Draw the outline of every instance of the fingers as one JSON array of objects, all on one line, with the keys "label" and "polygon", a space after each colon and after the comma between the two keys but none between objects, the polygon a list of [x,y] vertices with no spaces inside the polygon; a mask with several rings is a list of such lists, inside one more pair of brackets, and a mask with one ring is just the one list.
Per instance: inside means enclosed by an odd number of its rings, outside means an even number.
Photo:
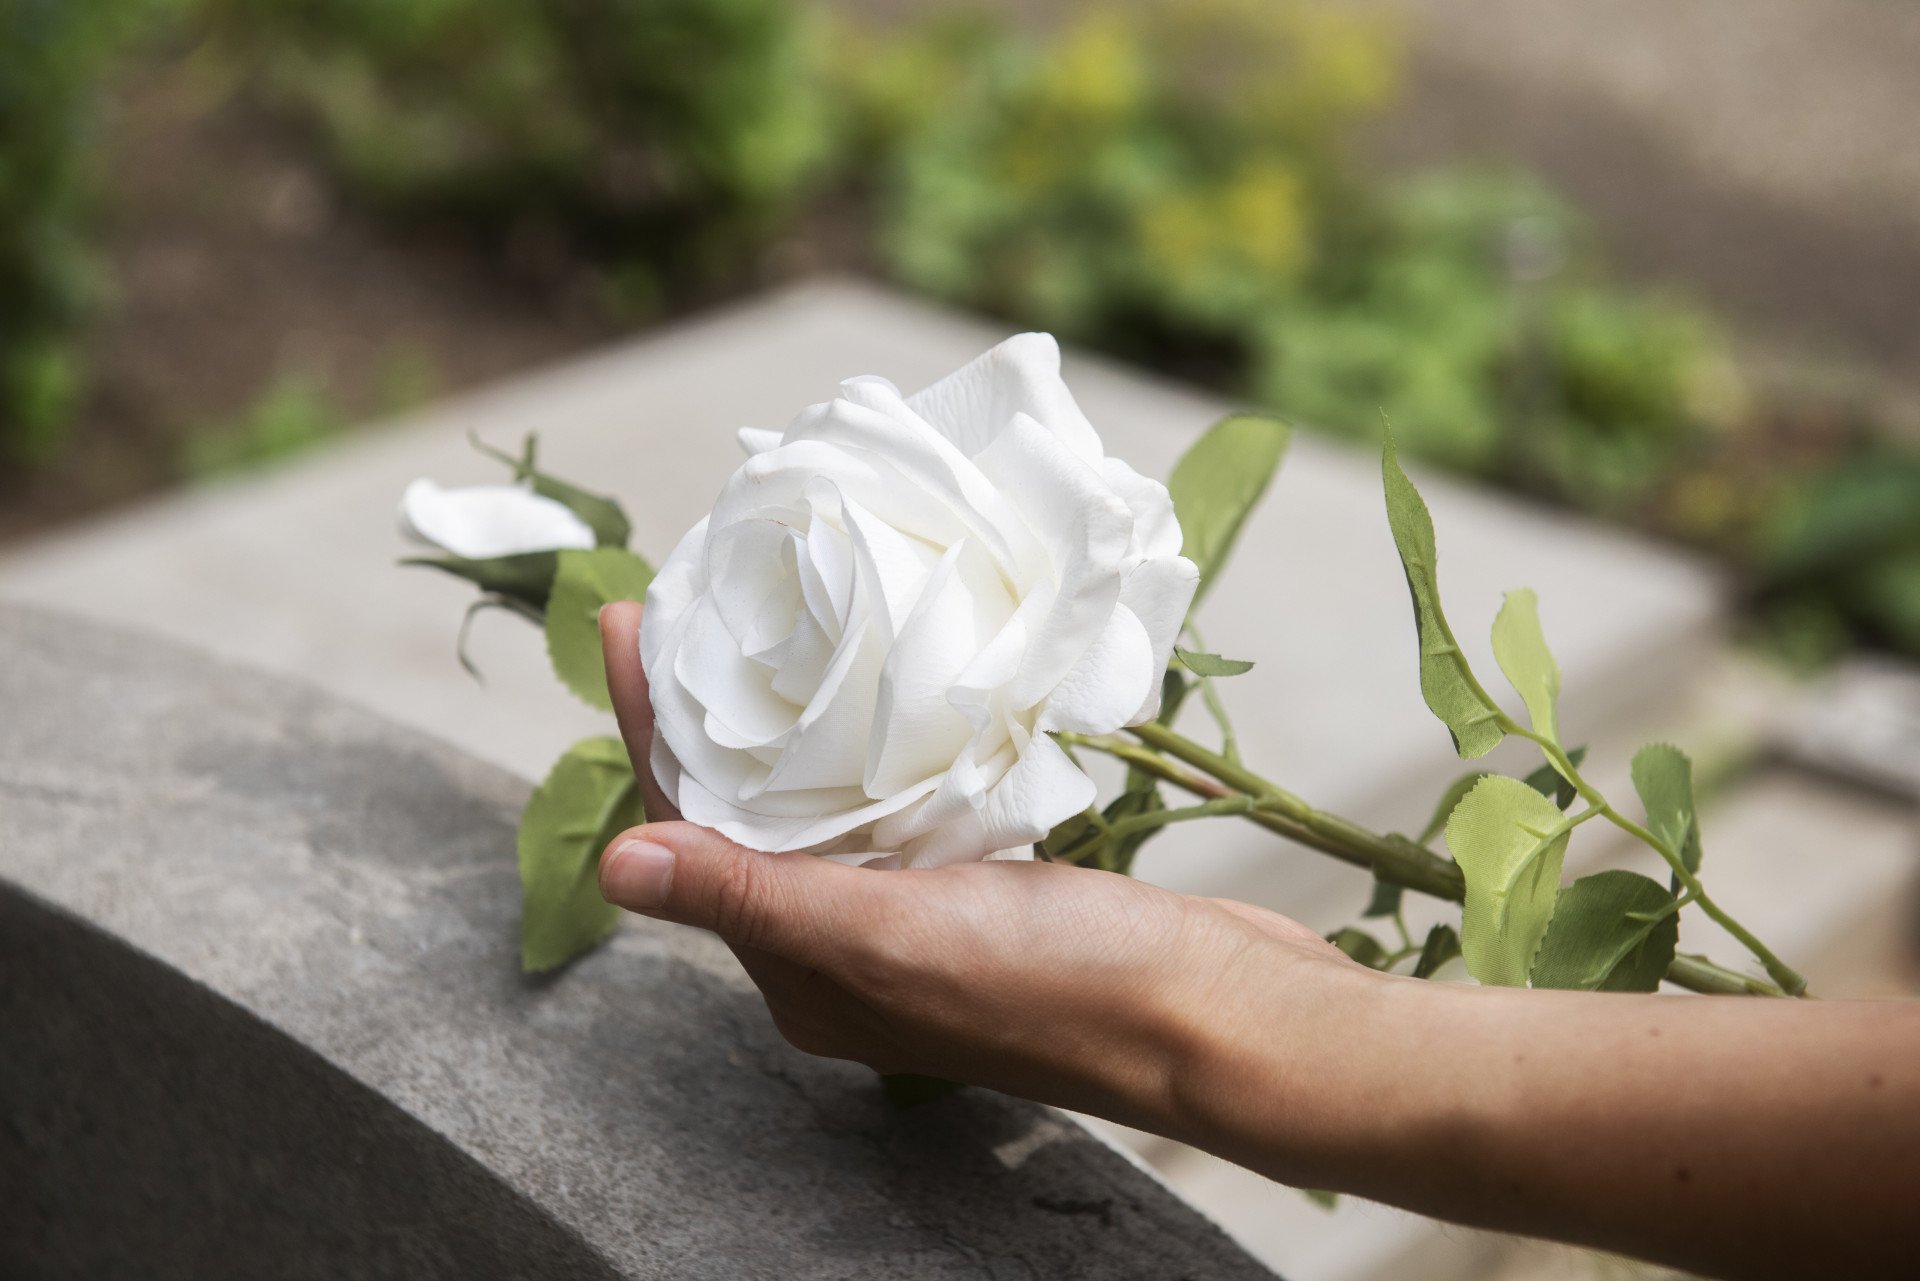
[{"label": "fingers", "polygon": [[656,822],[679,819],[679,813],[658,788],[649,764],[653,732],[653,717],[648,686],[639,651],[638,636],[643,607],[637,601],[612,602],[601,609],[599,621],[608,686],[616,717],[639,783],[648,820]]},{"label": "fingers", "polygon": [[820,971],[766,951],[735,945],[732,951],[765,1000],[777,1028],[788,1043],[807,1054],[865,1062],[883,1072],[893,1068],[881,1065],[897,1056],[887,1037],[876,1034],[876,1020],[871,1011],[839,983]]},{"label": "fingers", "polygon": [[887,877],[802,854],[773,855],[746,849],[712,831],[685,822],[667,822],[634,829],[615,839],[600,864],[600,888],[608,902],[662,919],[711,930],[732,945],[765,951],[811,966],[825,966],[850,941],[871,929]]}]

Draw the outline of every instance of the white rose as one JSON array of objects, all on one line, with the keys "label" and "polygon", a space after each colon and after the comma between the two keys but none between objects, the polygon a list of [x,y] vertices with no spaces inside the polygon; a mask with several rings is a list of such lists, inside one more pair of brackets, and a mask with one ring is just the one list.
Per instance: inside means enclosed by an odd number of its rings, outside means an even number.
[{"label": "white rose", "polygon": [[651,767],[684,816],[756,849],[812,851],[857,858],[892,852],[914,867],[1016,855],[1094,799],[1095,788],[1048,732],[1106,733],[1156,714],[1163,672],[1197,582],[1166,489],[1109,456],[1059,376],[1059,349],[1048,334],[1014,336],[948,378],[909,398],[878,376],[844,381],[839,399],[803,410],[784,431],[742,430],[749,458],[727,483],[712,512],[673,549],[648,592],[640,642],[657,720]]},{"label": "white rose", "polygon": [[595,547],[595,532],[570,509],[519,484],[490,485],[448,489],[422,477],[409,484],[403,495],[400,512],[403,531],[411,538],[467,559],[488,559],[532,552]]}]

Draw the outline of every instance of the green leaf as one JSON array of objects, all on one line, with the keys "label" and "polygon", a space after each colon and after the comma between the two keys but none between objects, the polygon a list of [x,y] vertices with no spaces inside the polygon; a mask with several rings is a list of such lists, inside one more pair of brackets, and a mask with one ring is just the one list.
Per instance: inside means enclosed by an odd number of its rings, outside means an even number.
[{"label": "green leaf", "polygon": [[1156,719],[1159,724],[1172,726],[1187,695],[1197,683],[1186,679],[1171,663],[1162,677],[1162,696],[1161,707]]},{"label": "green leaf", "polygon": [[498,595],[482,595],[470,603],[464,613],[455,639],[455,656],[462,668],[477,682],[484,684],[484,677],[467,652],[468,641],[473,620],[486,609],[496,609],[528,618],[537,623],[541,621],[541,615],[530,607]]},{"label": "green leaf", "polygon": [[[1561,775],[1553,764],[1544,764],[1525,776],[1524,781],[1532,788],[1555,801],[1557,807],[1564,812],[1572,803],[1578,794],[1573,784]],[[1588,749],[1583,745],[1568,751],[1567,755],[1570,763],[1577,769],[1583,762]]]},{"label": "green leaf", "polygon": [[483,590],[519,601],[539,611],[546,608],[557,567],[557,554],[550,550],[496,558],[472,559],[451,556],[406,558],[400,561],[402,565],[431,567],[472,582]]},{"label": "green leaf", "polygon": [[1177,463],[1167,483],[1183,534],[1183,554],[1200,568],[1200,582],[1194,600],[1196,607],[1224,564],[1250,511],[1266,490],[1286,448],[1291,429],[1273,418],[1244,414],[1225,417],[1204,433]]},{"label": "green leaf", "polygon": [[1174,651],[1182,664],[1198,676],[1215,678],[1239,675],[1253,668],[1253,661],[1227,659],[1216,654],[1192,651],[1176,645]]},{"label": "green leaf", "polygon": [[1373,885],[1371,896],[1368,905],[1362,913],[1362,918],[1378,918],[1394,916],[1400,911],[1404,888],[1398,885],[1376,880]]},{"label": "green leaf", "polygon": [[1389,954],[1383,945],[1366,932],[1353,927],[1344,927],[1328,937],[1329,941],[1350,958],[1372,969],[1382,969]]},{"label": "green leaf", "polygon": [[1413,977],[1423,979],[1429,978],[1447,962],[1461,955],[1460,938],[1450,925],[1436,924],[1430,930],[1414,966]]},{"label": "green leaf", "polygon": [[534,492],[566,506],[592,530],[598,547],[625,547],[631,534],[630,522],[620,505],[610,498],[583,490],[539,470],[535,463],[537,437],[530,433],[524,438],[521,457],[516,458],[488,445],[474,436],[468,437],[474,448],[512,467],[516,480],[526,482]]},{"label": "green leaf", "polygon": [[1090,849],[1091,842],[1099,835],[1099,827],[1094,823],[1092,810],[1086,810],[1075,814],[1053,827],[1040,843],[1044,856],[1053,861],[1078,862],[1082,852]]},{"label": "green leaf", "polygon": [[1888,644],[1911,653],[1920,651],[1920,547],[1911,547],[1875,556],[1841,579],[1837,593],[1847,607],[1870,625]]},{"label": "green leaf", "polygon": [[1677,748],[1666,744],[1649,744],[1638,751],[1631,762],[1631,779],[1645,809],[1650,830],[1680,856],[1688,872],[1697,872],[1701,863],[1702,852],[1692,789],[1691,766],[1689,758]]},{"label": "green leaf", "polygon": [[1337,1208],[1339,1197],[1338,1193],[1322,1189],[1302,1188],[1296,1189],[1311,1202],[1324,1210],[1331,1211]]},{"label": "green leaf", "polygon": [[1508,592],[1492,627],[1492,645],[1498,664],[1524,702],[1534,731],[1557,744],[1557,702],[1561,689],[1561,673],[1547,645],[1539,622],[1537,595],[1530,588]]},{"label": "green leaf", "polygon": [[610,498],[593,494],[541,473],[529,473],[527,478],[534,492],[564,504],[592,529],[599,548],[625,548],[632,532],[630,522],[620,505]]},{"label": "green leaf", "polygon": [[1470,759],[1486,754],[1506,736],[1500,722],[1500,713],[1472,673],[1441,610],[1436,569],[1437,555],[1433,526],[1428,508],[1398,463],[1392,435],[1387,432],[1383,453],[1383,477],[1388,519],[1406,577],[1416,619],[1419,640],[1421,693],[1430,709],[1447,727],[1460,757]]},{"label": "green leaf", "polygon": [[594,707],[610,711],[612,704],[607,686],[598,620],[600,608],[610,601],[643,599],[654,572],[640,556],[620,548],[604,547],[592,550],[561,550],[544,623],[548,650],[556,674],[573,693]]},{"label": "green leaf", "polygon": [[1571,825],[1552,802],[1520,780],[1494,775],[1480,781],[1455,809],[1446,826],[1446,841],[1467,882],[1462,927],[1462,952],[1470,974],[1485,984],[1523,986],[1551,918]]},{"label": "green leaf", "polygon": [[1429,845],[1444,829],[1447,821],[1458,804],[1481,780],[1491,776],[1487,771],[1473,771],[1453,781],[1441,795],[1427,824],[1423,829],[1417,843],[1423,846]]},{"label": "green leaf", "polygon": [[1532,984],[1537,988],[1655,992],[1673,959],[1678,937],[1678,912],[1671,910],[1675,897],[1656,881],[1635,872],[1610,870],[1583,877],[1559,892],[1554,914],[1532,970]]},{"label": "green leaf", "polygon": [[529,972],[557,967],[590,949],[615,927],[620,910],[602,900],[597,883],[598,858],[616,834],[645,820],[639,789],[624,745],[616,738],[590,738],[574,744],[558,761],[532,795],[522,815],[517,842],[522,889],[522,965]]}]

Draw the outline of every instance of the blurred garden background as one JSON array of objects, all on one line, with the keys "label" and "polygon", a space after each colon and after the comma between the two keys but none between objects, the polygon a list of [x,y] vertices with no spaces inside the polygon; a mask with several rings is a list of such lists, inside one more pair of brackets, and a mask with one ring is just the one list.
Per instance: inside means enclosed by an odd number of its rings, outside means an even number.
[{"label": "blurred garden background", "polygon": [[[1912,133],[1920,7],[1886,4],[1626,4],[1561,15],[1494,0],[1145,0],[1109,5],[801,4],[770,0],[0,0],[0,543],[180,485],[262,466],[420,403],[810,272],[862,272],[1203,385],[1323,431],[1371,441],[1388,415],[1405,447],[1458,472],[1707,551],[1735,573],[1754,642],[1803,667],[1862,644],[1920,655],[1920,190]],[[1621,97],[1665,111],[1671,137],[1618,107]],[[1821,86],[1850,85],[1852,114],[1840,121]],[[1728,120],[1728,105],[1759,97],[1768,111]],[[1721,92],[1728,66],[1766,80]]]}]

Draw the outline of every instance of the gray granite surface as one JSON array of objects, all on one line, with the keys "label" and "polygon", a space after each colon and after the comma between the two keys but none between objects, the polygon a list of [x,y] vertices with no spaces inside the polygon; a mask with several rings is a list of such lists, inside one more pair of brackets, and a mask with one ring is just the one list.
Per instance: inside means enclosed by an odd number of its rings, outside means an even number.
[{"label": "gray granite surface", "polygon": [[526,783],[314,690],[76,618],[0,606],[0,1277],[514,1276],[746,1278],[1250,1278],[1270,1276],[1201,1216],[1075,1125],[1043,1109],[976,1091],[901,1114],[888,1109],[864,1068],[805,1058],[784,1045],[726,951],[697,932],[634,920],[599,952],[546,981],[518,973],[512,831]]}]

